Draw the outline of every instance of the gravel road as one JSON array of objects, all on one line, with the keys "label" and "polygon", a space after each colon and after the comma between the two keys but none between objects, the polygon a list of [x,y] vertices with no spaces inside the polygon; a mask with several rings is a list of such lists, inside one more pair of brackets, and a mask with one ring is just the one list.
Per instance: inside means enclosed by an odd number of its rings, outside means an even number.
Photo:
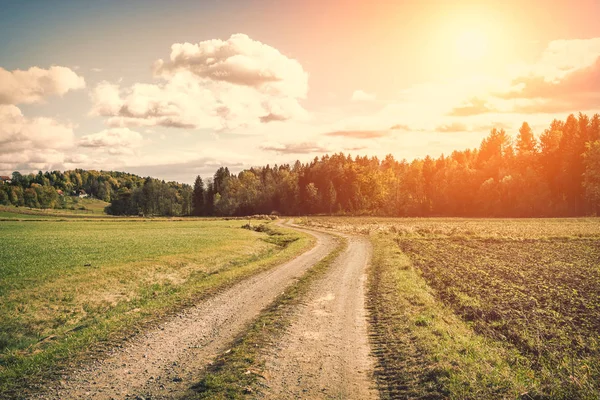
[{"label": "gravel road", "polygon": [[336,245],[330,234],[299,229],[317,237],[317,243],[315,247],[291,261],[247,279],[193,307],[165,321],[156,329],[139,334],[126,342],[122,347],[115,349],[103,359],[94,361],[49,388],[36,398],[53,399],[111,399],[136,398],[169,399],[181,396],[194,384],[200,372],[221,352],[225,351],[234,338],[278,295],[308,269],[332,251]]},{"label": "gravel road", "polygon": [[297,311],[292,324],[284,336],[272,347],[265,350],[264,357],[267,369],[265,376],[267,388],[259,397],[270,399],[375,399],[379,397],[373,378],[374,362],[370,355],[370,349],[368,341],[364,289],[366,277],[365,270],[371,258],[371,244],[366,238],[348,236],[349,243],[347,250],[338,257],[325,276],[311,287],[303,305]]}]

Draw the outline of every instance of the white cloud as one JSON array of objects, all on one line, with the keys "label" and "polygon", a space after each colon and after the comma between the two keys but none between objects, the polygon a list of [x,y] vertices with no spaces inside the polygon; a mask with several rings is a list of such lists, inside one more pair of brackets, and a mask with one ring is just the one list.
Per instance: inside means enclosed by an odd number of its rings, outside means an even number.
[{"label": "white cloud", "polygon": [[50,118],[39,118],[29,119],[23,116],[20,109],[13,105],[0,105],[0,156],[3,164],[11,166],[5,170],[23,169],[28,170],[40,168],[45,169],[59,168],[64,163],[67,152],[74,147],[74,138],[72,126],[60,123]]},{"label": "white cloud", "polygon": [[257,88],[262,91],[297,98],[305,98],[308,90],[308,75],[297,60],[288,58],[272,47],[254,40],[243,34],[235,34],[225,41],[216,39],[200,42],[196,44],[187,43],[179,43],[173,44],[171,49],[170,60],[166,62],[161,59],[155,63],[155,74],[162,76],[170,76],[179,71],[189,71],[201,78]]},{"label": "white cloud", "polygon": [[257,124],[294,119],[301,120],[308,118],[308,114],[298,101],[305,97],[308,89],[307,75],[297,61],[288,58],[272,47],[238,34],[226,41],[214,40],[192,44],[186,43],[173,45],[170,61],[166,62],[159,60],[155,66],[156,75],[161,81],[155,84],[137,83],[126,89],[107,82],[100,83],[91,94],[93,105],[92,114],[107,117],[107,124],[113,127],[160,126],[193,129],[232,130]]},{"label": "white cloud", "polygon": [[8,71],[0,67],[0,104],[22,104],[39,103],[46,97],[54,95],[62,96],[70,90],[75,90],[85,88],[85,81],[83,77],[79,76],[70,68],[58,66],[53,66],[46,70],[36,67],[32,67],[25,71],[21,70]]},{"label": "white cloud", "polygon": [[72,164],[81,164],[86,162],[89,161],[90,157],[88,155],[80,153],[67,154],[64,160],[65,163]]},{"label": "white cloud", "polygon": [[537,63],[527,68],[521,68],[517,77],[512,80],[509,90],[498,92],[494,95],[499,98],[498,102],[508,103],[511,111],[518,111],[532,113],[574,112],[592,109],[597,110],[600,106],[600,38],[580,40],[559,40],[550,42]]},{"label": "white cloud", "polygon": [[354,91],[351,97],[352,102],[353,101],[362,102],[371,102],[376,100],[376,96],[377,95],[368,93],[362,90],[358,90]]},{"label": "white cloud", "polygon": [[525,120],[532,121],[542,118],[549,121],[556,116],[571,112],[597,112],[600,108],[600,38],[581,40],[561,40],[550,42],[537,61],[533,64],[514,66],[505,76],[473,76],[450,82],[432,82],[415,85],[400,92],[395,102],[389,103],[377,111],[363,115],[354,115],[340,118],[322,132],[347,131],[380,131],[396,124],[406,125],[413,131],[457,130],[458,125],[466,126],[469,131],[480,131],[492,121],[501,122],[506,126],[517,126]]},{"label": "white cloud", "polygon": [[43,118],[27,119],[23,115],[18,107],[11,105],[0,105],[0,154],[29,149],[33,150],[40,149],[63,149],[72,146],[73,142],[73,131],[71,126],[62,124],[50,118]]},{"label": "white cloud", "polygon": [[133,154],[133,149],[140,147],[143,143],[143,138],[141,134],[126,128],[114,128],[110,129],[107,129],[100,132],[83,136],[77,144],[82,147],[106,150],[110,155],[127,154]]},{"label": "white cloud", "polygon": [[597,60],[600,55],[600,38],[592,38],[590,39],[558,40],[549,42],[541,57],[532,67],[530,73],[533,75],[544,77],[547,81],[555,81],[564,77],[568,74],[581,69],[592,66]]},{"label": "white cloud", "polygon": [[96,86],[90,94],[93,106],[91,114],[97,116],[110,116],[118,113],[123,104],[120,95],[120,90],[119,86],[110,83],[106,81],[102,81]]},{"label": "white cloud", "polygon": [[71,90],[77,90],[85,87],[85,80],[76,74],[72,69],[59,66],[54,66],[46,70],[36,67],[32,67],[27,70],[18,70],[10,71],[0,68],[0,155],[3,167],[8,171],[18,169],[26,170],[63,168],[68,151],[74,148],[73,126],[46,117],[26,118],[16,104],[27,104],[43,102],[45,98],[53,95],[61,96]]}]

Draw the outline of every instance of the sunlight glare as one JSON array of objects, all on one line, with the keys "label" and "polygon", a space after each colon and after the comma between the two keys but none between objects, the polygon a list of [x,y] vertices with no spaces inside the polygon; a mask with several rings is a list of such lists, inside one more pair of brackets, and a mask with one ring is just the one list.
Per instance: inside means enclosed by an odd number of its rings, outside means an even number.
[{"label": "sunlight glare", "polygon": [[477,61],[481,60],[486,56],[488,49],[488,40],[484,32],[476,29],[467,29],[459,33],[455,43],[456,49],[455,49],[457,57],[465,61]]}]

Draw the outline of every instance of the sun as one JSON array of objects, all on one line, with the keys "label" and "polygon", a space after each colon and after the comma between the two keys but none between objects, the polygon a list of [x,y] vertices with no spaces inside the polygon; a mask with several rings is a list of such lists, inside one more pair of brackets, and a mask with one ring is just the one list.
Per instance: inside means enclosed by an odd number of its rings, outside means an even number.
[{"label": "sun", "polygon": [[476,29],[466,29],[461,31],[460,31],[455,40],[455,50],[457,58],[461,60],[473,62],[474,61],[480,61],[486,57],[488,50],[488,39],[486,35],[482,30]]}]

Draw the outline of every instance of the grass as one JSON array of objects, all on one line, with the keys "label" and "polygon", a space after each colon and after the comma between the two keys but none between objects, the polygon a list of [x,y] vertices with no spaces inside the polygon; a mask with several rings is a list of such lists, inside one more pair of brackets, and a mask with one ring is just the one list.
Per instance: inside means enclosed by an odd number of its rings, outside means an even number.
[{"label": "grass", "polygon": [[369,276],[369,303],[373,349],[378,361],[377,375],[380,388],[385,398],[437,398],[474,399],[518,398],[549,399],[600,399],[600,302],[600,221],[595,218],[571,219],[403,219],[318,217],[304,220],[305,224],[370,236],[374,246],[374,257]]},{"label": "grass", "polygon": [[285,243],[274,243],[269,234],[240,229],[240,221],[190,221],[113,219],[115,220],[13,221],[0,222],[0,351],[0,397],[54,376],[70,362],[84,359],[86,352],[100,342],[114,340],[149,322],[249,276],[292,258],[315,242],[310,237],[280,228],[275,230],[288,239]]},{"label": "grass", "polygon": [[215,362],[205,371],[200,381],[186,397],[190,399],[240,399],[259,391],[265,366],[260,359],[261,351],[283,335],[291,323],[291,316],[294,309],[299,305],[313,283],[327,272],[328,268],[347,246],[347,242],[344,238],[338,237],[338,243],[335,250],[310,269],[292,286],[276,298],[272,304],[262,312],[252,323],[248,330],[237,339],[229,350],[219,356]]},{"label": "grass", "polygon": [[21,213],[14,211],[10,208],[0,206],[0,221],[29,220],[27,221],[34,220],[41,220],[57,218],[54,216],[40,215],[32,213],[28,214]]},{"label": "grass", "polygon": [[23,207],[7,206],[0,206],[0,212],[5,215],[0,215],[0,218],[27,218],[24,216],[53,216],[72,217],[76,216],[85,217],[94,217],[107,216],[104,211],[105,207],[111,204],[98,199],[88,198],[81,198],[69,196],[65,196],[65,208],[49,209],[40,209]]},{"label": "grass", "polygon": [[65,196],[65,202],[66,208],[61,210],[55,210],[58,211],[63,211],[75,213],[98,214],[103,215],[105,214],[104,210],[110,203],[97,199],[91,198],[81,198],[70,196]]},{"label": "grass", "polygon": [[536,375],[528,366],[528,361],[516,351],[476,334],[467,323],[456,316],[452,311],[437,299],[433,291],[389,235],[380,234],[372,237],[374,252],[369,282],[368,299],[373,349],[378,363],[376,374],[384,398],[473,399],[487,399],[518,398],[537,385]]}]

